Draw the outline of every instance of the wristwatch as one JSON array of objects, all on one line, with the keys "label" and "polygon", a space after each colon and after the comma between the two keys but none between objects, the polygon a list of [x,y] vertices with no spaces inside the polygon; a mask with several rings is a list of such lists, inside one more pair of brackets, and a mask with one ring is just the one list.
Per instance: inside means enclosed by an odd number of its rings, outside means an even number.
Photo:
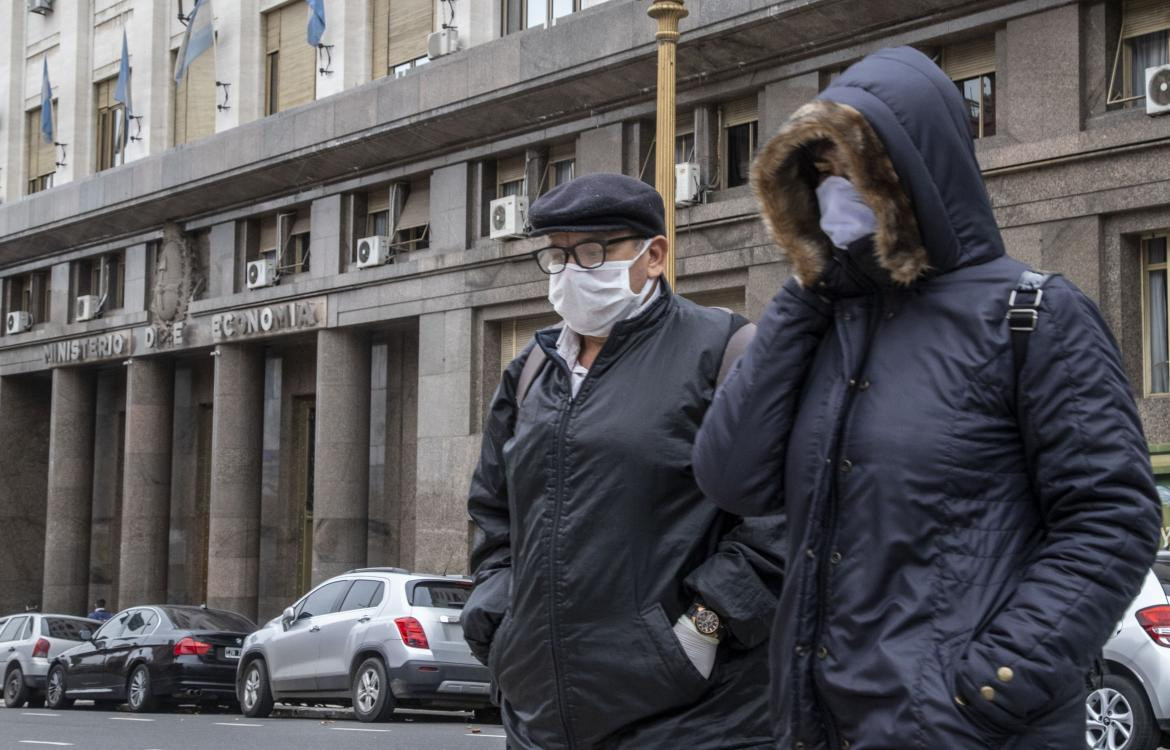
[{"label": "wristwatch", "polygon": [[692,621],[697,631],[702,635],[721,639],[723,632],[723,626],[718,613],[695,601],[685,613]]}]

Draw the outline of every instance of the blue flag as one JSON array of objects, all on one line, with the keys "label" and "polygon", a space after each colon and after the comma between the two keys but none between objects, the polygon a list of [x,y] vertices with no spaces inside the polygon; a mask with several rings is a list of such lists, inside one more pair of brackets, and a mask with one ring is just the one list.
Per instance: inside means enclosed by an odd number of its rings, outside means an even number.
[{"label": "blue flag", "polygon": [[122,131],[121,136],[121,147],[125,148],[128,143],[129,131],[129,119],[132,113],[131,91],[130,84],[130,71],[127,36],[123,28],[123,41],[120,66],[114,96],[114,100],[124,105],[121,120]]},{"label": "blue flag", "polygon": [[307,41],[309,45],[316,47],[320,46],[321,42],[321,38],[325,30],[326,26],[324,4],[324,0],[307,0],[310,7],[310,12],[307,29]]},{"label": "blue flag", "polygon": [[43,60],[43,71],[41,105],[41,129],[45,143],[54,143],[53,129],[52,108],[52,90],[49,79],[49,74],[47,64],[47,56]]},{"label": "blue flag", "polygon": [[214,39],[212,20],[211,0],[197,0],[188,18],[187,28],[180,48],[178,53],[175,77],[176,84],[181,82],[188,68],[196,58],[212,46]]}]

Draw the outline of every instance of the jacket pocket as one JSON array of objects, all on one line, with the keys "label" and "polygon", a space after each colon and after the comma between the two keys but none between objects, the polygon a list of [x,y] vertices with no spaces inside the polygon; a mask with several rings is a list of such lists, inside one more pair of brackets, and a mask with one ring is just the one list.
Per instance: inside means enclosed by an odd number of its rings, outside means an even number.
[{"label": "jacket pocket", "polygon": [[641,620],[665,667],[678,681],[683,690],[697,698],[708,686],[708,680],[695,667],[673,630],[673,626],[660,603],[656,603],[641,613]]},{"label": "jacket pocket", "polygon": [[501,655],[507,642],[506,638],[513,619],[510,607],[506,612],[504,616],[492,637],[487,664],[488,669],[494,678],[498,681],[498,669],[501,659]]}]

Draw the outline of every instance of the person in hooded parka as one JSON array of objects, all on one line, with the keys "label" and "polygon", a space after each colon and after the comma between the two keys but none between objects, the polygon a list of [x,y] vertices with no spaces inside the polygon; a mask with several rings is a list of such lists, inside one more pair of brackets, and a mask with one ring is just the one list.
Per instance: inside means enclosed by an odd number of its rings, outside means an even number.
[{"label": "person in hooded parka", "polygon": [[881,50],[851,67],[813,102],[798,110],[764,148],[753,165],[752,182],[766,222],[795,271],[762,318],[757,335],[716,396],[695,444],[694,467],[699,485],[721,508],[738,514],[788,513],[789,565],[773,631],[771,705],[779,747],[788,750],[1067,750],[1084,746],[1086,676],[1154,560],[1161,517],[1143,433],[1117,346],[1095,305],[1066,278],[1036,274],[1006,254],[979,168],[961,95],[941,70],[916,49]]}]

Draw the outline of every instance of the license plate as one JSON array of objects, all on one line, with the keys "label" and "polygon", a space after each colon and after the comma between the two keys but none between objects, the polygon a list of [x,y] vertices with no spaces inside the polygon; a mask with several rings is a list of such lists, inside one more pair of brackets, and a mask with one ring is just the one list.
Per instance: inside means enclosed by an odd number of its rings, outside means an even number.
[{"label": "license plate", "polygon": [[224,648],[224,657],[227,659],[236,659],[238,660],[241,656],[241,648]]}]

